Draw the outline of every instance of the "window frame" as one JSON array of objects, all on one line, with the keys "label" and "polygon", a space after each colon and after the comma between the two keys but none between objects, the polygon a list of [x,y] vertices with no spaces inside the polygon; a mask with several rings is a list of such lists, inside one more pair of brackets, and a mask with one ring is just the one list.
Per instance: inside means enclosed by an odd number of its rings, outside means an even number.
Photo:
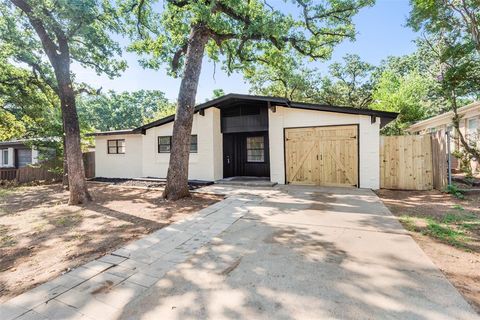
[{"label": "window frame", "polygon": [[[3,149],[1,150],[2,154],[2,166],[7,166],[9,161],[9,158],[8,160],[9,154],[8,149]],[[5,156],[6,153],[6,158]]]},{"label": "window frame", "polygon": [[[157,139],[157,153],[171,153],[172,141],[172,136],[158,136]],[[190,145],[189,152],[192,153],[198,153],[198,135],[196,134],[192,134],[191,137],[190,141]],[[164,145],[166,146],[168,144],[160,144],[160,139],[163,138],[168,138],[169,140],[169,145],[168,143],[169,149],[168,151],[161,151],[160,149],[160,145]],[[196,146],[195,150],[192,150],[192,146]],[[193,137],[195,137],[195,143],[193,143]]]},{"label": "window frame", "polygon": [[[260,163],[265,163],[266,159],[265,148],[265,136],[261,135],[262,136],[247,136],[246,139],[245,143],[246,151],[246,162],[249,163],[257,164]],[[252,139],[250,138],[262,138],[263,142],[263,148],[249,148],[249,144],[248,139]],[[262,150],[263,154],[262,155],[262,160],[250,160],[249,157],[249,150]]]},{"label": "window frame", "polygon": [[[107,141],[107,154],[125,154],[125,152],[126,144],[125,139],[110,139],[108,140]],[[115,142],[115,146],[110,146],[110,142]],[[116,152],[112,152],[111,153],[110,148],[114,148]],[[121,141],[123,141],[123,146],[118,144]],[[118,151],[123,147],[123,152]]]},{"label": "window frame", "polygon": [[[171,152],[172,140],[172,136],[158,136],[157,139],[157,153],[169,153]],[[168,146],[168,151],[162,151],[160,147],[162,145],[168,145],[166,144],[161,144],[160,142],[161,138],[168,138],[169,141]]]},{"label": "window frame", "polygon": [[[198,135],[194,134],[196,135],[191,135],[190,141],[190,145],[189,152],[192,153],[198,153]],[[195,143],[193,143],[193,137],[195,137]],[[195,146],[195,148],[192,152],[192,146]]]}]

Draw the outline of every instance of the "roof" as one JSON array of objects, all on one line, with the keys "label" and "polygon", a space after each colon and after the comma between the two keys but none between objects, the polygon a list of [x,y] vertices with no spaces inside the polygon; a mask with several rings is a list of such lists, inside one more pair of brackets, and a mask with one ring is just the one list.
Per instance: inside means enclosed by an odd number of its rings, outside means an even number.
[{"label": "roof", "polygon": [[4,141],[0,141],[0,146],[16,146],[25,145],[25,143],[33,142],[38,141],[53,141],[57,139],[58,138],[52,137],[48,137],[44,138],[31,138],[19,139],[15,139]]},{"label": "roof", "polygon": [[[423,127],[428,127],[428,125],[440,121],[444,121],[445,124],[450,123],[453,117],[453,111],[449,111],[436,116],[434,116],[425,120],[420,121],[413,124],[407,128],[407,131],[413,132],[422,128]],[[468,112],[477,108],[480,110],[480,101],[476,101],[472,103],[462,107],[457,110],[457,113],[461,116]]]},{"label": "roof", "polygon": [[[263,96],[231,93],[195,106],[195,113],[213,107],[217,107],[234,102],[265,102],[277,106],[282,106],[290,108],[312,110],[340,113],[372,116],[381,118],[381,125],[382,127],[397,117],[399,113],[374,110],[340,106],[336,106],[324,104],[318,104],[298,102],[291,101],[285,98],[269,96]],[[174,121],[174,115],[171,115],[136,128],[132,130],[127,130],[123,133],[142,133],[151,128],[163,125],[170,122]],[[118,132],[113,133],[107,132],[100,132],[93,135],[105,135],[118,134]]]},{"label": "roof", "polygon": [[134,132],[134,129],[124,129],[120,130],[113,130],[109,131],[97,132],[87,134],[87,136],[96,136],[111,135],[115,135],[134,134],[138,134],[138,132]]}]

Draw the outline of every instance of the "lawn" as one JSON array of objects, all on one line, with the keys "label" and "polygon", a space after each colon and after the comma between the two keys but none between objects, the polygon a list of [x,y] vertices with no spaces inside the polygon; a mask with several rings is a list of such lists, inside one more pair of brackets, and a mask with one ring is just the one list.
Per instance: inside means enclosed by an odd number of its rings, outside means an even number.
[{"label": "lawn", "polygon": [[424,251],[479,313],[480,310],[480,195],[468,195],[461,199],[435,190],[429,191],[417,191],[379,190],[377,193],[382,199],[385,204],[410,233]]},{"label": "lawn", "polygon": [[0,189],[0,303],[27,290],[51,279],[68,270],[112,251],[126,243],[167,225],[220,200],[219,196],[196,193],[191,198],[173,202],[161,199],[161,190],[152,190],[113,186],[104,184],[92,183],[89,189],[95,201],[83,206],[67,206],[68,194],[59,184],[42,186]]}]

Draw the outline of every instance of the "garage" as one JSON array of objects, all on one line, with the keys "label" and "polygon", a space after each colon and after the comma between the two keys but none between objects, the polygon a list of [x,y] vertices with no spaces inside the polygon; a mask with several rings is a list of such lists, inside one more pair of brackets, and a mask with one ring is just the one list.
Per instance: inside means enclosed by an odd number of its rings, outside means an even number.
[{"label": "garage", "polygon": [[332,126],[324,126],[293,128],[285,128],[285,147],[286,173],[287,183],[309,185],[357,187],[359,179],[359,158],[358,154],[359,148],[359,125],[334,125]]}]

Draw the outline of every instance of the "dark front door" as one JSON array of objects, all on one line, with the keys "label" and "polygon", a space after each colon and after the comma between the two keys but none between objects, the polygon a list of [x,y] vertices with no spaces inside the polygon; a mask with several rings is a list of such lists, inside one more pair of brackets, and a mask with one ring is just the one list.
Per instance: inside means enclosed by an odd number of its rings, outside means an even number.
[{"label": "dark front door", "polygon": [[224,177],[243,176],[270,177],[269,158],[268,132],[250,132],[246,133],[223,134],[224,173]]},{"label": "dark front door", "polygon": [[234,164],[235,156],[235,152],[234,143],[235,139],[234,135],[230,134],[224,134],[223,137],[223,173],[224,177],[230,177],[235,176],[235,162]]}]

